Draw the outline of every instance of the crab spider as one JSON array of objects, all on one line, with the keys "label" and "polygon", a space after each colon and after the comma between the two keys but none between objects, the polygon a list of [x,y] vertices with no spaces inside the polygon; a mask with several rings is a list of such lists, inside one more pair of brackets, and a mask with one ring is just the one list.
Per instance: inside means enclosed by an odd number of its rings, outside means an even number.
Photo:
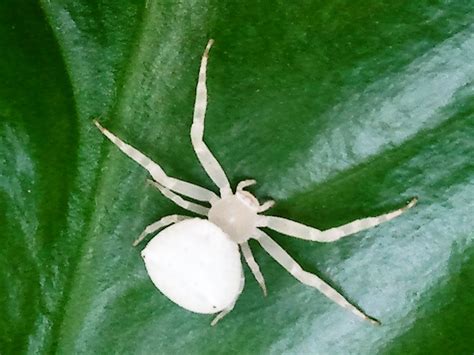
[{"label": "crab spider", "polygon": [[[99,130],[124,153],[147,170],[153,178],[152,184],[166,197],[181,207],[203,217],[197,218],[178,215],[166,216],[148,226],[133,244],[137,245],[146,235],[160,231],[147,245],[141,253],[148,273],[152,281],[161,292],[178,305],[193,312],[217,315],[211,323],[213,325],[233,309],[236,301],[243,289],[244,281],[240,252],[266,296],[267,290],[263,276],[248,244],[250,238],[256,239],[266,252],[299,281],[318,290],[330,299],[359,317],[375,324],[380,324],[378,320],[367,315],[316,275],[303,270],[293,258],[264,232],[259,228],[266,227],[293,237],[320,242],[332,242],[393,219],[415,205],[416,197],[402,208],[379,216],[360,219],[338,227],[323,231],[280,217],[260,214],[273,206],[273,200],[261,204],[246,188],[255,184],[255,180],[241,180],[234,193],[222,168],[203,140],[205,115],[207,103],[206,72],[209,51],[214,41],[209,40],[201,60],[191,132],[191,141],[198,159],[206,172],[219,189],[219,195],[205,188],[168,176],[159,165],[94,121]],[[208,203],[209,207],[190,201],[185,198]]]}]

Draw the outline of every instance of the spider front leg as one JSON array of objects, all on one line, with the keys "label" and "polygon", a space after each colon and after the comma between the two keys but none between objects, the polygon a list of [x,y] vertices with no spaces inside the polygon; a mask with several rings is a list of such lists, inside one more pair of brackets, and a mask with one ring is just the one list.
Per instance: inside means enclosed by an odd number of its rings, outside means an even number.
[{"label": "spider front leg", "polygon": [[166,216],[155,222],[146,227],[145,229],[140,235],[133,243],[133,246],[137,246],[147,235],[155,232],[162,228],[166,227],[172,224],[188,219],[193,218],[188,216],[176,215],[177,214],[173,215]]},{"label": "spider front leg", "polygon": [[166,174],[160,166],[135,148],[124,142],[119,138],[103,127],[96,121],[94,119],[94,123],[104,135],[124,153],[148,171],[153,178],[155,180],[163,186],[171,190],[200,201],[210,202],[218,198],[215,193],[204,188],[190,183],[167,176]]},{"label": "spider front leg", "polygon": [[186,200],[160,184],[152,180],[148,179],[148,182],[155,187],[158,188],[163,195],[174,202],[177,205],[185,209],[200,215],[207,216],[208,212],[209,212],[209,208],[200,205]]},{"label": "spider front leg", "polygon": [[268,253],[271,256],[292,275],[301,282],[318,290],[330,299],[342,307],[350,311],[359,317],[372,323],[372,324],[381,325],[378,320],[367,315],[348,301],[339,293],[317,276],[302,269],[300,265],[281,247],[275,242],[265,233],[263,231],[259,231],[257,238],[257,240]]},{"label": "spider front leg", "polygon": [[217,160],[213,155],[203,140],[204,130],[204,122],[207,105],[207,98],[206,75],[209,51],[213,43],[212,38],[208,43],[202,56],[196,93],[196,97],[194,109],[193,122],[191,129],[191,140],[198,159],[206,172],[213,181],[219,188],[222,196],[232,194],[229,182],[222,168]]},{"label": "spider front leg", "polygon": [[267,227],[287,235],[298,238],[308,240],[322,242],[332,242],[349,235],[355,234],[360,231],[368,229],[395,218],[416,204],[418,198],[413,198],[406,206],[391,212],[379,216],[360,219],[338,227],[336,227],[323,231],[317,229],[294,221],[279,217],[271,216],[261,216],[259,222],[259,227]]}]

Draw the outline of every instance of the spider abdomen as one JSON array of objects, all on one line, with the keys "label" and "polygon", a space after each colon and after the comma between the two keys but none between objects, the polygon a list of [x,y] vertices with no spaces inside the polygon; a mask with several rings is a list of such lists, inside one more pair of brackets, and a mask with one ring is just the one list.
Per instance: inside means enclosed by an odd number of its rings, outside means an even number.
[{"label": "spider abdomen", "polygon": [[193,218],[178,223],[164,229],[153,238],[142,252],[142,256],[148,273],[155,286],[166,296],[181,307],[194,312],[209,314],[220,312],[232,305],[241,293],[244,281],[240,256],[238,245],[234,242],[219,228],[209,221],[197,218]]}]

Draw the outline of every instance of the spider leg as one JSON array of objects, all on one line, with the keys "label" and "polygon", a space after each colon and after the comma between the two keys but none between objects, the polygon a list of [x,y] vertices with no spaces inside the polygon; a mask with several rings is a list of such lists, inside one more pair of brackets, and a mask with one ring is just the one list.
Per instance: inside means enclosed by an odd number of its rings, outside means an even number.
[{"label": "spider leg", "polygon": [[187,216],[178,215],[174,214],[176,215],[172,215],[166,216],[155,222],[147,226],[137,239],[133,242],[133,246],[135,246],[139,244],[147,235],[155,232],[162,228],[181,221],[192,218]]},{"label": "spider leg", "polygon": [[223,310],[212,320],[211,325],[211,326],[215,326],[222,318],[232,311],[235,305],[235,303],[238,297],[241,293],[244,287],[245,281],[243,273],[242,272],[241,279],[240,288],[237,295],[236,299],[230,306]]},{"label": "spider leg", "polygon": [[229,182],[222,168],[203,140],[204,130],[204,121],[207,103],[206,71],[209,52],[214,40],[210,39],[202,56],[196,93],[196,97],[194,109],[193,122],[191,129],[191,138],[194,149],[201,164],[208,175],[219,188],[222,195],[228,195],[232,193]]},{"label": "spider leg", "polygon": [[96,121],[94,119],[94,123],[104,135],[124,153],[148,171],[153,178],[155,180],[163,186],[171,190],[200,201],[204,201],[209,202],[217,198],[216,194],[202,187],[180,180],[167,176],[160,166],[135,148],[127,144],[102,126]]},{"label": "spider leg", "polygon": [[185,209],[200,215],[207,216],[209,208],[200,205],[186,200],[181,197],[162,185],[148,178],[148,182],[160,190],[161,193],[166,197],[171,200],[177,205]]},{"label": "spider leg", "polygon": [[332,242],[341,238],[378,225],[382,223],[390,220],[398,216],[416,204],[418,198],[413,198],[406,206],[391,212],[378,216],[359,219],[344,225],[323,231],[317,229],[288,219],[272,216],[259,216],[259,227],[267,227],[284,234],[294,237],[307,240],[323,242]]},{"label": "spider leg", "polygon": [[302,269],[300,265],[281,247],[266,234],[262,231],[258,233],[257,240],[268,253],[272,257],[291,274],[302,283],[315,288],[340,306],[350,311],[357,316],[374,324],[380,325],[379,321],[367,315],[348,301],[339,293],[317,276]]},{"label": "spider leg", "polygon": [[234,306],[233,304],[232,307],[227,309],[225,309],[222,311],[212,320],[211,325],[211,326],[215,326],[221,319],[233,310]]},{"label": "spider leg", "polygon": [[242,252],[243,255],[249,267],[258,283],[262,290],[265,297],[267,295],[267,291],[264,278],[256,261],[255,260],[249,245],[248,242],[244,242],[240,244],[240,245]]}]

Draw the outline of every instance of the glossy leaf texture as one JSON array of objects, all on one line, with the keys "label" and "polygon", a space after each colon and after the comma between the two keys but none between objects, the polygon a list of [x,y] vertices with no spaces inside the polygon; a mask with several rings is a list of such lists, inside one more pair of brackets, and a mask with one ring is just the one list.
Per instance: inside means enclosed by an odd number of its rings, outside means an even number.
[{"label": "glossy leaf texture", "polygon": [[[471,354],[474,350],[472,314],[474,310],[474,89],[474,7],[472,1],[260,1],[68,1],[46,0],[40,2],[4,0],[0,5],[0,270],[0,354],[90,354],[94,353],[147,354]],[[209,326],[212,317],[190,313],[173,304],[156,290],[148,278],[138,249],[130,245],[146,225],[165,215],[182,211],[146,183],[147,173],[106,141],[92,124],[94,118],[163,165],[168,174],[214,189],[192,151],[189,134],[200,55],[209,37],[215,39],[209,63],[209,101],[205,138],[234,185],[244,178],[257,178],[256,196],[278,200],[272,213],[325,229],[365,216],[380,214],[405,204],[414,195],[420,203],[406,214],[380,227],[328,244],[308,242],[270,233],[304,268],[321,276],[358,306],[384,323],[379,328],[357,319],[314,290],[298,283],[252,241],[251,245],[267,282],[269,294],[265,299],[246,267],[246,287],[233,312],[214,327]]]}]

